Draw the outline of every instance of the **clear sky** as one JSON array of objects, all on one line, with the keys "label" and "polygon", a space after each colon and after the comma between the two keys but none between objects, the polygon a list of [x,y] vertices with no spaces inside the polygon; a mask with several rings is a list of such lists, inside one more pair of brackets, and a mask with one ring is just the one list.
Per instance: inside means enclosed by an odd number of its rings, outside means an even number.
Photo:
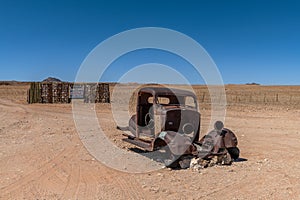
[{"label": "clear sky", "polygon": [[[300,85],[300,1],[253,0],[191,1],[151,0],[125,1],[38,0],[34,1],[30,0],[0,0],[0,80],[39,81],[49,76],[56,77],[66,81],[73,81],[81,64],[90,51],[102,41],[118,33],[129,29],[143,27],[162,27],[172,29],[183,33],[194,39],[202,45],[214,60],[220,71],[225,83],[232,84],[255,82],[262,84],[293,85]],[[171,54],[154,50],[146,50],[134,52],[124,56],[115,62],[102,79],[106,81],[118,81],[123,72],[134,66],[149,63],[157,63],[175,65],[184,69],[188,63]],[[192,83],[204,83],[200,78],[191,78]],[[188,70],[185,75],[194,74]],[[137,77],[131,81],[140,81]]]}]

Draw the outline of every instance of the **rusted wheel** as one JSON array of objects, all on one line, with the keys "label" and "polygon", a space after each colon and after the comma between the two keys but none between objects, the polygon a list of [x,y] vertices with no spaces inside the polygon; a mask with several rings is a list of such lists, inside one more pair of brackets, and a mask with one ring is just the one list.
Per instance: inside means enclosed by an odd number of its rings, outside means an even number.
[{"label": "rusted wheel", "polygon": [[239,158],[240,151],[238,147],[229,147],[231,148],[227,148],[228,153],[230,154],[231,158],[235,160]]}]

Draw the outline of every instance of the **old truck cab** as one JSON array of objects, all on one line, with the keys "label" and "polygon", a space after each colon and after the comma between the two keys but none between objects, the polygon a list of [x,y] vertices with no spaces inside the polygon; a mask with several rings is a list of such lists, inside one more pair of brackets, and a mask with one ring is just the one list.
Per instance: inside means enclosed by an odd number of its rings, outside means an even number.
[{"label": "old truck cab", "polygon": [[191,144],[192,143],[199,140],[200,120],[201,115],[198,111],[197,97],[193,92],[184,90],[162,87],[143,87],[138,92],[136,111],[136,114],[131,117],[128,128],[131,134],[124,134],[129,137],[124,139],[124,140],[150,151],[152,151],[160,147],[165,146],[169,141],[174,139],[175,135],[181,135],[185,138],[189,138]]}]

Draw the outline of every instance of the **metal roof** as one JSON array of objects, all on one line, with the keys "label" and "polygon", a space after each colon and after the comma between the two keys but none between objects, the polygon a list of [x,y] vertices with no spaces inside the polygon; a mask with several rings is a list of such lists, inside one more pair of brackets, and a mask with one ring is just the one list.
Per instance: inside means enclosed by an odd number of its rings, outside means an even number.
[{"label": "metal roof", "polygon": [[185,90],[172,88],[160,87],[144,87],[139,90],[139,93],[150,93],[154,96],[155,95],[170,95],[187,96],[191,96],[196,97],[196,96],[193,92]]}]

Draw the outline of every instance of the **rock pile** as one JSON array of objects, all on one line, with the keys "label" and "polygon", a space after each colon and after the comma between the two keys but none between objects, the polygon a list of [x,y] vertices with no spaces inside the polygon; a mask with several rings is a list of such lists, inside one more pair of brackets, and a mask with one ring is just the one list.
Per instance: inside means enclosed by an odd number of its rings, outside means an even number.
[{"label": "rock pile", "polygon": [[204,168],[211,167],[215,165],[231,165],[232,161],[230,156],[227,155],[229,154],[224,154],[226,155],[213,156],[213,157],[208,159],[196,158],[192,158],[190,161],[190,163],[189,168],[194,171],[199,171]]},{"label": "rock pile", "polygon": [[179,165],[181,169],[191,169],[194,171],[198,171],[205,168],[210,167],[217,165],[231,165],[232,161],[232,160],[229,154],[225,154],[225,155],[212,156],[208,158],[198,158],[190,156],[187,156],[183,158],[179,161]]}]

